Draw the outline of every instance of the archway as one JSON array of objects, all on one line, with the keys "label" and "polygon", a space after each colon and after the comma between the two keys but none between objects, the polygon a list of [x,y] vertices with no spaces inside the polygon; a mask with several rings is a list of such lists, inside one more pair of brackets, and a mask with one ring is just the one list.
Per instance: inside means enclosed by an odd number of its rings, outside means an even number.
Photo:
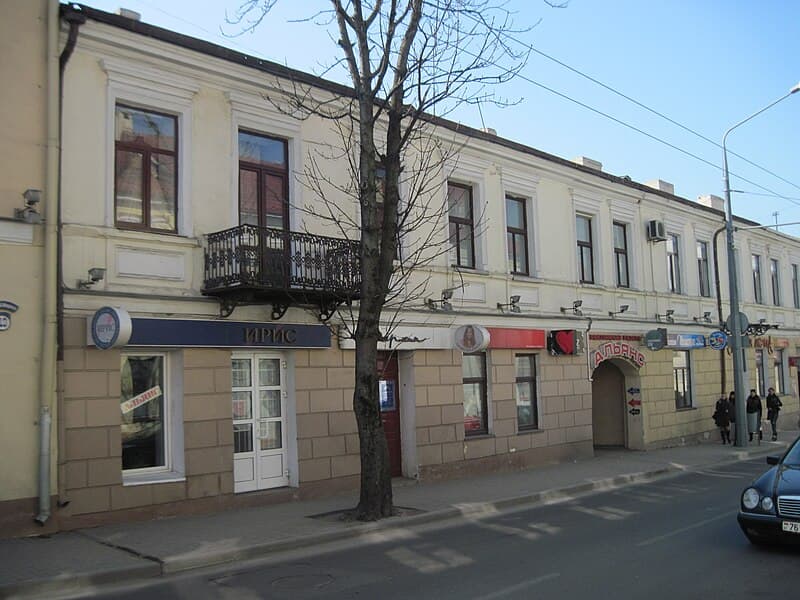
[{"label": "archway", "polygon": [[625,390],[625,377],[621,370],[609,360],[600,363],[593,373],[592,390],[592,418],[593,442],[596,447],[626,447]]}]

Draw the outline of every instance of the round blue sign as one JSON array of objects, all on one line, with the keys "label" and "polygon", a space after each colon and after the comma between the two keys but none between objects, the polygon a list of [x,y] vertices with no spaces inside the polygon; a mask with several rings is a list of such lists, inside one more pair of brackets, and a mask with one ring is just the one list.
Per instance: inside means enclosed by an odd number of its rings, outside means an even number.
[{"label": "round blue sign", "polygon": [[119,308],[110,307],[106,306],[97,310],[91,320],[90,329],[91,339],[97,348],[104,349],[108,349],[117,346],[124,346],[128,341],[130,337],[132,329],[132,323],[127,311]]},{"label": "round blue sign", "polygon": [[714,331],[709,335],[708,340],[709,345],[712,349],[719,350],[723,350],[727,345],[728,340],[728,336],[724,332],[720,331]]}]

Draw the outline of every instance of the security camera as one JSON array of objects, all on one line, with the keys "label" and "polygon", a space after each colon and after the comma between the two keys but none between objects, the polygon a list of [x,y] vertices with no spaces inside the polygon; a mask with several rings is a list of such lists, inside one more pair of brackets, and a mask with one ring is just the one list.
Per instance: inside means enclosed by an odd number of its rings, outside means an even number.
[{"label": "security camera", "polygon": [[35,189],[27,189],[23,194],[25,201],[26,206],[30,208],[34,208],[41,200],[41,190]]},{"label": "security camera", "polygon": [[94,283],[101,281],[104,279],[106,269],[102,268],[91,268],[88,272],[90,280]]}]

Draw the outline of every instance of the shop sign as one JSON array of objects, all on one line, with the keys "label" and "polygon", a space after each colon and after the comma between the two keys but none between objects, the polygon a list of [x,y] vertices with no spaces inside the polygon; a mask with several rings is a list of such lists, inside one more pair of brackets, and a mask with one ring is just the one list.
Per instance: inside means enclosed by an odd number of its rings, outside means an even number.
[{"label": "shop sign", "polygon": [[773,353],[775,349],[786,349],[789,345],[789,340],[785,338],[775,338],[771,336],[761,336],[753,338],[753,347],[757,349],[766,349],[770,355]]},{"label": "shop sign", "polygon": [[2,300],[0,303],[0,331],[5,331],[9,329],[11,325],[11,315],[18,310],[18,305],[10,301]]},{"label": "shop sign", "polygon": [[96,312],[89,322],[88,343],[103,349],[120,346],[141,347],[256,347],[279,348],[330,348],[331,333],[327,326],[321,325],[287,324],[187,319],[131,318],[124,309],[105,307]]},{"label": "shop sign", "polygon": [[100,349],[109,349],[115,347],[125,346],[129,341],[132,331],[132,320],[127,311],[121,308],[110,307],[106,306],[98,309],[89,321],[89,342]]},{"label": "shop sign", "polygon": [[631,363],[639,369],[645,364],[645,357],[643,353],[631,345],[624,342],[608,342],[597,347],[592,353],[590,359],[591,366],[593,371],[602,362],[609,359],[616,358],[624,359]]},{"label": "shop sign", "polygon": [[647,331],[643,337],[643,341],[647,348],[654,351],[660,350],[666,346],[667,342],[667,330],[663,328],[656,329]]},{"label": "shop sign", "polygon": [[547,348],[552,355],[578,355],[583,353],[583,334],[575,330],[553,330],[548,334],[547,343]]},{"label": "shop sign", "polygon": [[722,331],[715,331],[709,334],[708,343],[711,348],[715,350],[723,350],[727,346],[728,340],[727,334]]},{"label": "shop sign", "polygon": [[706,343],[705,336],[698,334],[668,334],[667,339],[667,346],[672,348],[687,349],[706,348]]},{"label": "shop sign", "polygon": [[537,329],[493,328],[487,328],[489,335],[489,341],[488,348],[505,349],[542,349],[546,347],[545,330]]},{"label": "shop sign", "polygon": [[479,352],[486,349],[489,345],[491,337],[489,331],[485,327],[478,325],[465,325],[456,329],[454,336],[455,342],[455,346],[464,353],[470,353]]},{"label": "shop sign", "polygon": [[150,401],[161,396],[162,392],[160,387],[158,385],[120,404],[122,414],[126,414],[132,411]]}]

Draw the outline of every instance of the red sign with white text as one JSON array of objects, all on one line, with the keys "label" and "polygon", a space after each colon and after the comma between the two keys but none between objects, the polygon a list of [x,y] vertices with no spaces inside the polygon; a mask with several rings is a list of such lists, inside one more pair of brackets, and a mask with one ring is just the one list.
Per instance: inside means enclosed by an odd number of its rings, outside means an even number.
[{"label": "red sign with white text", "polygon": [[490,340],[488,348],[501,349],[542,349],[546,347],[546,341],[545,330],[534,329],[492,328],[487,328],[490,334]]}]

